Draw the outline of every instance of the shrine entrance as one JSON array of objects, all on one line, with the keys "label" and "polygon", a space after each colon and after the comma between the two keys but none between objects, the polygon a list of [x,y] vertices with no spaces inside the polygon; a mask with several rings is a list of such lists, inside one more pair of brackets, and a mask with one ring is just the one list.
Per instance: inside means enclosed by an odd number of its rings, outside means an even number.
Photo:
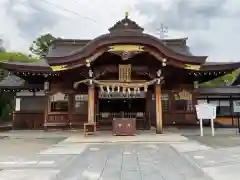
[{"label": "shrine entrance", "polygon": [[145,92],[135,93],[137,94],[131,94],[118,92],[115,92],[111,93],[99,93],[99,96],[96,109],[97,110],[96,115],[96,119],[99,129],[104,130],[111,130],[112,128],[112,122],[114,118],[136,118],[136,123],[137,129],[142,129],[142,130],[151,128],[149,126],[150,121],[149,119],[149,115],[146,111],[146,101]]},{"label": "shrine entrance", "polygon": [[133,114],[139,112],[144,112],[145,110],[145,99],[99,99],[99,113],[109,112],[110,113],[117,113],[122,112],[125,114]]}]

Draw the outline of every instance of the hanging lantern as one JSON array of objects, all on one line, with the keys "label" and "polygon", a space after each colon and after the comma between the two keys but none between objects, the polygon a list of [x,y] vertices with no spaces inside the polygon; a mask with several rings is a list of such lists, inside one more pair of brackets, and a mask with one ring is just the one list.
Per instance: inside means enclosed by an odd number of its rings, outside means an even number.
[{"label": "hanging lantern", "polygon": [[137,93],[140,94],[140,88],[137,88]]},{"label": "hanging lantern", "polygon": [[167,64],[166,65],[167,59],[165,57],[162,61],[162,65],[164,68]]},{"label": "hanging lantern", "polygon": [[194,81],[194,87],[196,90],[199,86],[198,81]]},{"label": "hanging lantern", "polygon": [[134,89],[133,93],[136,94],[137,92],[137,88],[134,88]]},{"label": "hanging lantern", "polygon": [[89,84],[92,85],[93,84],[93,80],[91,79],[90,78]]},{"label": "hanging lantern", "polygon": [[161,69],[160,68],[157,72],[157,76],[160,77],[162,73]]},{"label": "hanging lantern", "polygon": [[107,92],[110,93],[110,89],[108,85],[107,88]]},{"label": "hanging lantern", "polygon": [[44,90],[49,90],[49,83],[50,82],[46,81],[44,83]]},{"label": "hanging lantern", "polygon": [[103,94],[104,90],[103,86],[100,86],[100,89]]},{"label": "hanging lantern", "polygon": [[94,77],[93,76],[93,72],[90,68],[88,72],[90,78]]},{"label": "hanging lantern", "polygon": [[124,87],[122,91],[123,91],[123,94],[127,93],[126,92],[126,88]]},{"label": "hanging lantern", "polygon": [[111,91],[112,90],[111,92],[114,92],[115,88],[115,85],[112,85]]},{"label": "hanging lantern", "polygon": [[89,67],[91,66],[90,61],[88,58],[86,61],[86,66]]},{"label": "hanging lantern", "polygon": [[148,86],[146,85],[144,85],[144,92],[147,92],[148,88]]}]

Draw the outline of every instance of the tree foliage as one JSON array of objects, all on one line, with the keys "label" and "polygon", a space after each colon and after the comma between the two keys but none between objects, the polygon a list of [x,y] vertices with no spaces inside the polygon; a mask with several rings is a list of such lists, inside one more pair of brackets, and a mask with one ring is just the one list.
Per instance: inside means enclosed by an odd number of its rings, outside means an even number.
[{"label": "tree foliage", "polygon": [[233,72],[217,78],[215,79],[201,84],[201,86],[225,86],[232,82],[238,75],[240,73],[240,69],[238,69],[234,71]]},{"label": "tree foliage", "polygon": [[5,49],[3,45],[3,41],[4,40],[0,39],[0,52],[6,51],[5,50]]},{"label": "tree foliage", "polygon": [[31,62],[38,61],[38,59],[36,58],[34,58],[30,56],[26,55],[22,53],[16,52],[9,52],[3,51],[1,52],[0,53],[0,61],[5,62],[10,62],[8,61],[17,62]]},{"label": "tree foliage", "polygon": [[[14,95],[13,93],[9,93],[5,92],[1,89],[0,90],[0,123],[3,122],[13,119],[11,117],[12,111],[14,107],[13,105]],[[4,47],[3,46],[2,40],[0,40],[0,61],[2,57],[2,59],[7,60],[4,58],[11,57],[13,56],[6,56],[7,54]],[[9,73],[5,70],[0,68],[0,81],[5,78],[8,74]],[[7,55],[14,55],[11,53]]]},{"label": "tree foliage", "polygon": [[43,35],[39,37],[34,41],[33,42],[29,49],[32,53],[40,58],[44,58],[47,55],[50,44],[51,46],[52,41],[56,39],[55,37],[48,33],[48,34]]}]

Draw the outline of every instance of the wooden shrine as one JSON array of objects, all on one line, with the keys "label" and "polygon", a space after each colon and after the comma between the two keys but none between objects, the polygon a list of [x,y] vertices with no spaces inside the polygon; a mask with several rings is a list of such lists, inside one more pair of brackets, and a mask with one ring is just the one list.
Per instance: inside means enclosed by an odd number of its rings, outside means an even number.
[{"label": "wooden shrine", "polygon": [[[149,129],[155,125],[157,133],[163,133],[164,125],[193,125],[198,123],[196,117],[195,106],[199,92],[197,91],[199,83],[208,81],[231,72],[240,67],[240,63],[214,64],[206,62],[207,56],[196,56],[192,55],[187,44],[187,38],[177,39],[159,39],[149,34],[145,34],[143,28],[126,16],[109,29],[109,33],[99,36],[92,40],[60,39],[56,39],[53,43],[46,58],[33,63],[16,63],[0,62],[3,68],[9,71],[10,75],[1,85],[4,91],[16,91],[16,107],[13,123],[16,128],[48,129],[53,128],[81,128],[93,125],[92,131],[101,130],[112,130],[113,120],[121,118],[136,119],[136,129]],[[14,78],[21,79],[21,84],[15,85]],[[12,84],[6,84],[10,79]]]}]

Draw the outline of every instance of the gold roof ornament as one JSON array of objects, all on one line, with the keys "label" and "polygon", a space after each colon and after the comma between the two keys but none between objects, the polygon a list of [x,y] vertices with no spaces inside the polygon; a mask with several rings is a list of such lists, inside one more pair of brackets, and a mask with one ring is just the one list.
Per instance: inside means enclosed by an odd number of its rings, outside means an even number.
[{"label": "gold roof ornament", "polygon": [[59,65],[55,66],[50,66],[52,70],[52,71],[56,72],[57,71],[63,71],[68,69],[67,66],[68,65]]},{"label": "gold roof ornament", "polygon": [[192,94],[191,93],[184,90],[182,91],[177,94],[175,94],[175,100],[192,100]]},{"label": "gold roof ornament", "polygon": [[144,46],[138,45],[130,45],[130,44],[128,45],[121,44],[117,45],[109,46],[108,52],[143,52],[144,50]]},{"label": "gold roof ornament", "polygon": [[129,14],[126,10],[125,15],[126,20],[127,19],[129,15]]},{"label": "gold roof ornament", "polygon": [[197,65],[185,64],[184,67],[184,69],[193,70],[198,71],[196,70],[200,70],[201,66],[202,65]]}]

